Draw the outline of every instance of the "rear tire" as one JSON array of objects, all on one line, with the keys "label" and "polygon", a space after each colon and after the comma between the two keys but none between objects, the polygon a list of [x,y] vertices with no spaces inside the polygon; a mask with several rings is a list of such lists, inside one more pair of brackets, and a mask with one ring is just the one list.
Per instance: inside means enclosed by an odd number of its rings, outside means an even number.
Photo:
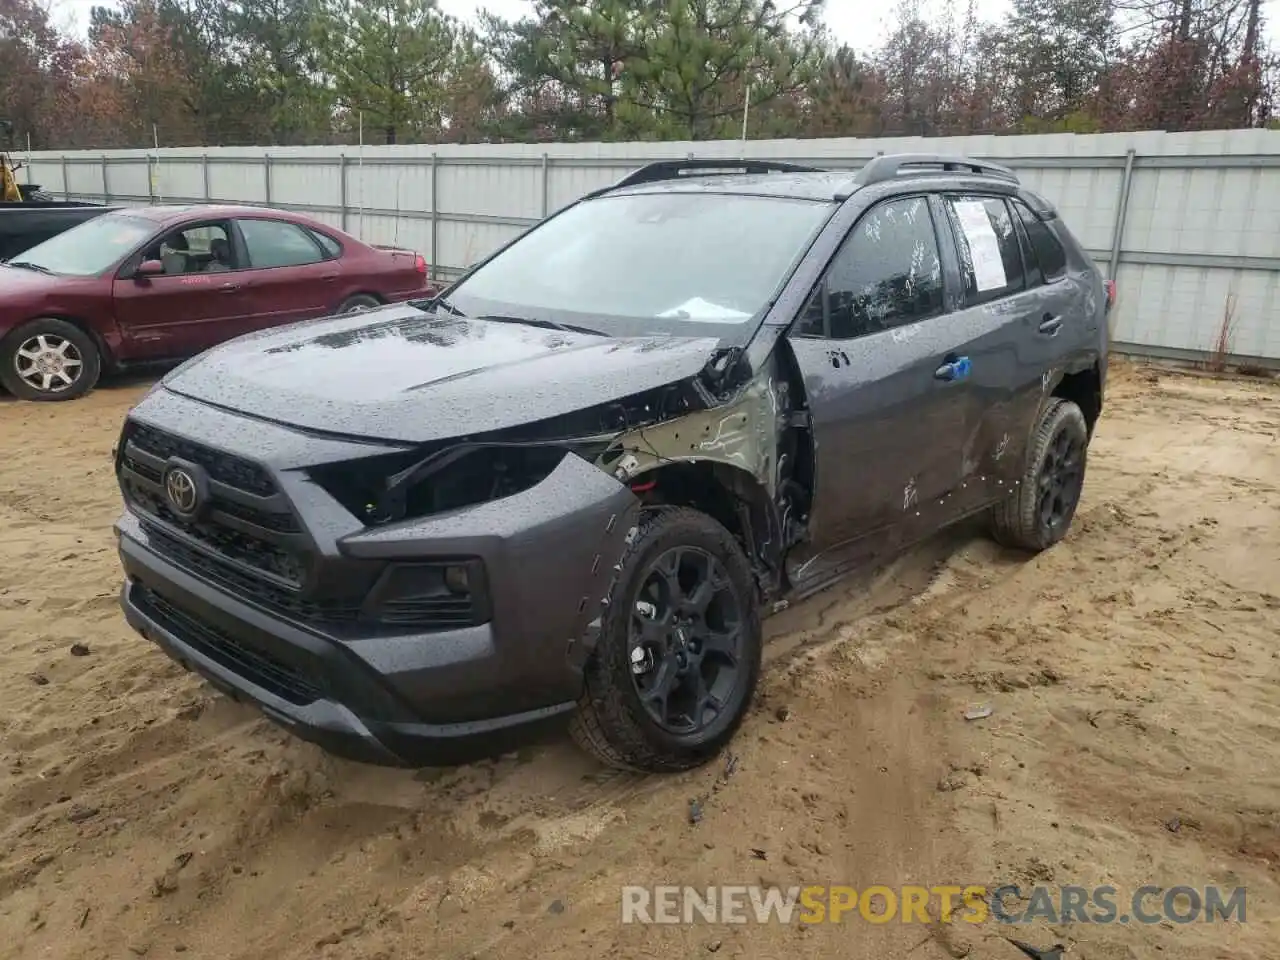
[{"label": "rear tire", "polygon": [[618,566],[618,573],[610,588],[597,649],[586,666],[584,691],[570,726],[573,737],[582,748],[609,766],[646,772],[669,772],[692,769],[711,760],[732,739],[751,706],[761,666],[762,638],[752,570],[738,542],[724,527],[706,515],[688,508],[666,508],[645,514]]},{"label": "rear tire", "polygon": [[338,314],[346,314],[362,312],[376,308],[382,305],[376,296],[365,294],[359,294],[346,299],[338,309]]},{"label": "rear tire", "polygon": [[88,393],[97,384],[101,371],[101,354],[93,337],[72,323],[56,318],[37,318],[15,329],[0,341],[0,384],[17,398],[32,401],[61,401],[77,399]]},{"label": "rear tire", "polygon": [[1083,490],[1089,440],[1088,426],[1079,407],[1071,401],[1053,398],[1043,411],[1028,448],[1027,465],[1016,492],[993,509],[992,532],[995,539],[1003,545],[1034,552],[1043,551],[1063,538],[1069,529]]}]

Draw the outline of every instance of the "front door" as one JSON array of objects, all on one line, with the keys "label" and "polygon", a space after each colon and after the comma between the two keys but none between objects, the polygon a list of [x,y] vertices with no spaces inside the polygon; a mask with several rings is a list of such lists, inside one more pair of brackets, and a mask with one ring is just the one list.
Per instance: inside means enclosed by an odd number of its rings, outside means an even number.
[{"label": "front door", "polygon": [[[234,335],[240,318],[250,309],[244,278],[235,272],[228,222],[204,222],[173,229],[128,262],[113,284],[113,307],[123,335],[130,343],[129,356],[136,358],[176,357],[197,353]],[[165,266],[163,274],[147,277],[135,277],[132,272],[142,260],[158,260]]]},{"label": "front door", "polygon": [[815,503],[810,519],[810,549],[816,555],[840,550],[878,532],[936,526],[950,511],[949,496],[962,480],[965,447],[975,415],[968,386],[973,363],[965,337],[945,311],[944,274],[933,207],[923,195],[890,199],[869,209],[853,228],[790,334],[789,343],[805,381],[816,446]]}]

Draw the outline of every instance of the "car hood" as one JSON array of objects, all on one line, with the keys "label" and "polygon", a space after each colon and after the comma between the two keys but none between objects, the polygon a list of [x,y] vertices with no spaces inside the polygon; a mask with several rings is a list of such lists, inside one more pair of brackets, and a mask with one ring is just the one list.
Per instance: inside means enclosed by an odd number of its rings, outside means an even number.
[{"label": "car hood", "polygon": [[[11,267],[0,262],[0,297],[6,301],[19,298],[25,300],[42,296],[57,289],[67,278],[52,276],[28,269]],[[14,259],[21,259],[21,255],[17,255]]]},{"label": "car hood", "polygon": [[698,374],[720,344],[716,338],[660,337],[620,339],[427,313],[401,304],[367,313],[290,326],[246,336],[212,349],[168,374],[163,385],[175,393],[234,411],[314,431],[411,443],[424,443],[532,423],[622,398]]}]

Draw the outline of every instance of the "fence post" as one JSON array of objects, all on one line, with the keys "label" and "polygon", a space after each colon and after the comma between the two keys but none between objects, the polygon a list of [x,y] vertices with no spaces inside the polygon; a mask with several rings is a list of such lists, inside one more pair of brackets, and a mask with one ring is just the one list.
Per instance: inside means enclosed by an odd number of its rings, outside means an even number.
[{"label": "fence post", "polygon": [[203,153],[201,158],[203,193],[204,199],[207,201],[211,199],[210,179],[209,158],[207,153]]},{"label": "fence post", "polygon": [[435,280],[438,276],[438,198],[437,194],[438,172],[438,155],[433,152],[431,157],[429,197],[430,201],[430,279]]},{"label": "fence post", "polygon": [[542,162],[541,167],[541,217],[546,218],[549,212],[549,159],[548,154],[543,153],[541,158]]},{"label": "fence post", "polygon": [[111,198],[108,175],[108,158],[104,153],[101,157],[101,177],[104,202],[110,204]]},{"label": "fence post", "polygon": [[68,167],[68,163],[65,153],[60,158],[61,171],[62,175],[62,188],[63,198],[69,200],[70,197]]},{"label": "fence post", "polygon": [[1118,272],[1118,263],[1121,252],[1122,241],[1127,219],[1127,215],[1134,163],[1136,154],[1134,149],[1130,148],[1127,152],[1118,200],[1107,273],[1108,279],[1114,280]]},{"label": "fence post", "polygon": [[270,155],[264,153],[263,159],[264,187],[265,204],[269,206],[272,201],[272,159]]},{"label": "fence post", "polygon": [[340,186],[340,205],[341,215],[340,227],[345,233],[348,229],[348,185],[347,181],[348,159],[344,151],[339,158]]}]

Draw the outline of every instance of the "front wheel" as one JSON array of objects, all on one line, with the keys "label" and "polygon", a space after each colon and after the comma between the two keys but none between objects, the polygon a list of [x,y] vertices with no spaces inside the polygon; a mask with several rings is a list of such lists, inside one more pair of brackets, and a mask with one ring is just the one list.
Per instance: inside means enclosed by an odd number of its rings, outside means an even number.
[{"label": "front wheel", "polygon": [[585,688],[570,729],[577,743],[609,766],[651,772],[687,770],[709,761],[732,739],[750,707],[761,668],[762,636],[752,570],[738,542],[724,527],[706,515],[688,508],[665,508],[645,514],[620,564],[608,597],[598,646],[586,669]]},{"label": "front wheel", "polygon": [[1042,413],[1029,445],[1026,468],[1016,492],[994,509],[992,519],[993,536],[1001,544],[1035,552],[1043,551],[1063,538],[1068,530],[1078,506],[1084,483],[1089,435],[1087,423],[1079,407],[1070,401],[1056,398],[1051,400]]},{"label": "front wheel", "polygon": [[93,338],[74,324],[55,318],[39,318],[18,327],[0,342],[0,384],[17,398],[36,401],[56,401],[76,399],[88,393],[96,384],[100,374],[101,356]]}]

